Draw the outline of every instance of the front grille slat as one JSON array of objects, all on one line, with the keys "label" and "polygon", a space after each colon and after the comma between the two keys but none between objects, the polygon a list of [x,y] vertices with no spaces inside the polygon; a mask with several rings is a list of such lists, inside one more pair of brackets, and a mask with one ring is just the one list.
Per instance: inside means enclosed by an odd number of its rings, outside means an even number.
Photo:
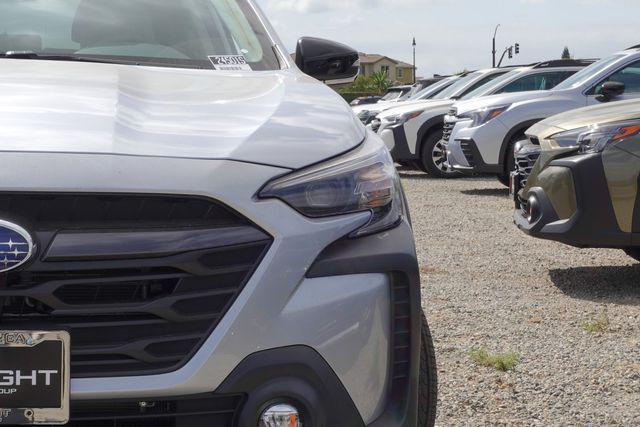
[{"label": "front grille slat", "polygon": [[451,122],[445,122],[443,129],[443,139],[445,142],[449,142],[451,135],[455,125],[455,123]]},{"label": "front grille slat", "polygon": [[[3,328],[66,330],[71,334],[71,374],[74,378],[157,374],[177,369],[196,352],[231,305],[270,246],[271,237],[232,210],[212,200],[194,197],[152,195],[0,193],[0,218],[20,224],[31,232],[42,248],[52,248],[57,236],[73,236],[57,248],[54,257],[47,259],[44,252],[40,252],[24,268],[1,274],[0,303]],[[137,237],[148,239],[133,252],[118,247],[118,242],[136,241]],[[175,242],[181,236],[190,236],[189,245],[171,243],[176,250],[169,250],[164,238]],[[105,239],[97,245],[89,247],[97,239]]]},{"label": "front grille slat", "polygon": [[520,183],[521,187],[527,186],[526,185],[529,177],[536,163],[540,156],[540,149],[538,145],[534,145],[515,154],[516,170],[517,173],[520,177]]},{"label": "front grille slat", "polygon": [[460,144],[461,149],[469,165],[469,166],[473,167],[477,166],[474,158],[473,151],[471,144],[469,141],[461,141]]}]

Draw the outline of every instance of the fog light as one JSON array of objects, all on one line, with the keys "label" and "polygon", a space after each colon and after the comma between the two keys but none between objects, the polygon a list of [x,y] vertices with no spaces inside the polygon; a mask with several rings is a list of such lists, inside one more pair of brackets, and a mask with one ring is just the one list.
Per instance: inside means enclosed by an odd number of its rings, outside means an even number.
[{"label": "fog light", "polygon": [[529,223],[532,223],[536,221],[539,217],[540,211],[539,207],[539,203],[536,197],[532,195],[533,196],[530,196],[527,202],[528,208],[528,218]]},{"label": "fog light", "polygon": [[302,424],[299,411],[293,406],[286,404],[277,404],[271,406],[264,411],[260,417],[259,427],[302,427]]}]

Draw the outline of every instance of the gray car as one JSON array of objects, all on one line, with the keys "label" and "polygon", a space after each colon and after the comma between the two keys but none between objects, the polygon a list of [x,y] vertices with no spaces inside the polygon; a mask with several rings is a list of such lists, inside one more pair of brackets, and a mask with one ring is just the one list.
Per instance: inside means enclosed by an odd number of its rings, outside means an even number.
[{"label": "gray car", "polygon": [[2,363],[0,424],[65,424],[76,426],[425,426],[434,424],[436,395],[435,360],[430,335],[421,307],[419,272],[409,215],[397,172],[385,144],[357,120],[348,105],[321,81],[347,81],[357,74],[357,52],[343,45],[314,38],[300,39],[294,64],[259,8],[251,0],[7,0],[0,2],[0,171],[2,177],[0,195],[0,359]]}]

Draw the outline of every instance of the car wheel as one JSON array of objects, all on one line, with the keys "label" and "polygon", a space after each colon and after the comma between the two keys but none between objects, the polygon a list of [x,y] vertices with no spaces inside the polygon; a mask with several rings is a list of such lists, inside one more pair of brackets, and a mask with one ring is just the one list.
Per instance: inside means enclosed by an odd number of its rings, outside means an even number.
[{"label": "car wheel", "polygon": [[444,149],[444,145],[442,139],[443,134],[442,130],[439,130],[430,134],[425,140],[422,146],[421,159],[422,166],[421,169],[431,175],[440,178],[452,178],[461,176],[460,173],[452,169],[447,161],[446,153]]},{"label": "car wheel", "polygon": [[624,250],[626,254],[637,261],[639,261],[640,263],[640,248],[634,247],[632,248],[628,248]]},{"label": "car wheel", "polygon": [[498,180],[505,186],[509,187],[510,173],[516,169],[515,156],[514,150],[516,143],[523,139],[523,135],[518,135],[518,137],[513,139],[512,140],[507,147],[505,163],[505,171],[503,174],[498,176]]},{"label": "car wheel", "polygon": [[437,368],[434,347],[428,324],[423,312],[422,314],[421,339],[420,370],[419,377],[418,425],[420,427],[431,427],[435,425],[437,404]]}]

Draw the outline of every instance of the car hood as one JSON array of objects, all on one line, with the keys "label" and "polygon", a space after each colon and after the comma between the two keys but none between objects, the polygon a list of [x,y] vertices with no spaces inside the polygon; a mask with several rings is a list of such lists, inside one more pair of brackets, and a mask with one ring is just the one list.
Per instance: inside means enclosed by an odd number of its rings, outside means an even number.
[{"label": "car hood", "polygon": [[350,107],[333,91],[321,83],[294,70],[264,72],[224,73],[213,71],[53,61],[2,59],[0,63],[0,125],[1,151],[87,153],[233,160],[259,163],[295,169],[338,155],[361,143],[366,130],[353,114]]},{"label": "car hood", "polygon": [[386,110],[377,116],[378,118],[383,119],[387,117],[418,111],[427,110],[437,108],[447,108],[452,105],[453,105],[454,101],[452,100],[427,100],[423,101],[419,101],[408,103],[403,103],[393,108]]},{"label": "car hood", "polygon": [[551,91],[531,91],[529,92],[522,92],[499,94],[475,98],[468,100],[457,102],[455,106],[458,115],[480,109],[528,101],[532,101],[551,96]]},{"label": "car hood", "polygon": [[640,99],[614,102],[572,110],[553,116],[538,123],[528,130],[528,134],[533,135],[542,140],[556,133],[588,126],[594,124],[602,124],[640,118]]}]

